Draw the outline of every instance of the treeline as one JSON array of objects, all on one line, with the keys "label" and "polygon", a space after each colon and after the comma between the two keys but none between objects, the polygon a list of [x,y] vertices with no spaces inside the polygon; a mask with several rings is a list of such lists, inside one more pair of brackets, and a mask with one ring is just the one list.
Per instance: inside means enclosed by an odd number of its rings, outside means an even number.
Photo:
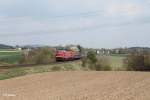
[{"label": "treeline", "polygon": [[132,71],[150,71],[150,55],[138,54],[130,54],[132,55],[128,55],[124,62],[125,66],[126,66],[127,70]]},{"label": "treeline", "polygon": [[[36,48],[28,50],[28,49],[22,51],[21,57],[18,58],[21,60],[17,61],[21,64],[44,64],[53,62],[57,61],[55,59],[55,55],[56,49],[54,48],[46,47],[42,47],[40,48]],[[111,66],[109,59],[103,55],[98,55],[98,58],[94,49],[90,50],[84,49],[83,47],[79,46],[82,57],[81,61],[82,65],[83,68],[88,70],[105,71],[110,71],[114,69]],[[144,49],[133,52],[127,55],[126,56],[123,63],[124,67],[123,70],[132,71],[150,71],[150,53],[142,50],[148,50],[148,48],[146,49]],[[132,48],[133,51],[133,49],[137,50],[137,48]]]},{"label": "treeline", "polygon": [[150,54],[150,48],[146,47],[132,47],[128,48],[122,48],[112,49],[111,52],[113,54]]},{"label": "treeline", "polygon": [[[127,55],[124,60],[123,65],[125,66],[123,66],[124,68],[118,70],[131,71],[150,71],[150,54],[136,53],[133,54]],[[102,71],[111,71],[112,69],[110,62],[108,58],[104,56],[97,57],[95,52],[94,51],[90,51],[86,54],[88,55],[82,58],[82,66],[86,68],[91,70]]]}]

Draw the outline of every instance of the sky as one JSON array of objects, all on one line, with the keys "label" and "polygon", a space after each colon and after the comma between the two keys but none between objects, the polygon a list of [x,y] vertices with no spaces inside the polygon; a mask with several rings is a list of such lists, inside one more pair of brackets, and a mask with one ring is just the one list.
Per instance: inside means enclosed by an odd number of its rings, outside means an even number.
[{"label": "sky", "polygon": [[139,46],[144,47],[150,47],[150,0],[0,0],[0,44],[19,45],[39,44],[40,45],[49,45],[53,46],[58,45],[75,44],[79,44],[85,47],[96,48],[110,48]]}]

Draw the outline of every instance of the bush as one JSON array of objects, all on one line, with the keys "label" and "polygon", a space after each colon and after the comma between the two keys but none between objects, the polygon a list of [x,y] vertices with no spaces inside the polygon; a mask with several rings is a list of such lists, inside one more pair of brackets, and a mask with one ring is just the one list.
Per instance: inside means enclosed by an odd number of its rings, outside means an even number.
[{"label": "bush", "polygon": [[45,63],[49,63],[55,60],[52,58],[54,58],[54,54],[47,48],[42,48],[42,50],[41,48],[35,56],[35,63],[41,64]]},{"label": "bush", "polygon": [[97,58],[99,58],[96,64],[95,69],[98,71],[111,71],[112,69],[111,65],[110,67],[110,62],[108,58],[109,57],[103,56],[99,57]]},{"label": "bush", "polygon": [[109,65],[107,65],[101,68],[103,69],[100,70],[107,71],[112,71],[112,67]]},{"label": "bush", "polygon": [[89,63],[95,64],[97,62],[96,53],[92,51],[89,51],[87,54],[87,59],[91,62]]},{"label": "bush", "polygon": [[144,57],[144,63],[146,67],[150,69],[150,55],[148,55]]},{"label": "bush", "polygon": [[101,71],[102,69],[102,65],[98,63],[98,64],[95,65],[95,70],[97,71]]},{"label": "bush", "polygon": [[129,55],[125,60],[125,62],[124,62],[127,68],[127,70],[132,71],[150,71],[150,56],[149,55],[137,54],[131,54],[133,55]]},{"label": "bush", "polygon": [[81,62],[82,60],[82,67],[86,67],[87,65],[87,58],[86,57],[82,57]]},{"label": "bush", "polygon": [[52,49],[46,48],[38,48],[40,49],[35,49],[27,52],[26,50],[25,53],[23,53],[21,58],[20,61],[21,64],[43,64],[53,62],[55,61],[54,52]]},{"label": "bush", "polygon": [[90,50],[87,54],[87,56],[82,57],[82,66],[85,67],[89,68],[91,70],[95,70],[95,66],[97,61],[96,54],[95,52],[91,51]]},{"label": "bush", "polygon": [[53,71],[58,71],[62,70],[61,66],[54,66],[50,69]]},{"label": "bush", "polygon": [[85,67],[89,68],[90,70],[103,71],[111,71],[112,69],[109,63],[109,59],[108,61],[107,57],[98,57],[97,59],[96,54],[96,53],[92,51],[90,51],[87,53],[87,57],[82,58],[82,66]]}]

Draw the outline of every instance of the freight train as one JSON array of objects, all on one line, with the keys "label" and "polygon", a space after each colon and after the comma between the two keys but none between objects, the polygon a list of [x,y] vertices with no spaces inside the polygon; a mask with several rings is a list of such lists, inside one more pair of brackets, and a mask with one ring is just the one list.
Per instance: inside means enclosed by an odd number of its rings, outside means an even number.
[{"label": "freight train", "polygon": [[81,51],[78,46],[69,46],[67,47],[61,47],[57,48],[55,57],[56,59],[56,61],[66,61],[80,59],[81,57],[81,52],[79,51]]}]

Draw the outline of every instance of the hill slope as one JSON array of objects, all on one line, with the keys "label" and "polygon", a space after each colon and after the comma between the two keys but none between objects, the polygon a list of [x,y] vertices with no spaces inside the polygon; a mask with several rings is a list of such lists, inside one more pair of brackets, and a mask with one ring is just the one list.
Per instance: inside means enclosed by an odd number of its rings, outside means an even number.
[{"label": "hill slope", "polygon": [[13,49],[15,47],[12,46],[1,44],[0,45],[0,49]]}]

